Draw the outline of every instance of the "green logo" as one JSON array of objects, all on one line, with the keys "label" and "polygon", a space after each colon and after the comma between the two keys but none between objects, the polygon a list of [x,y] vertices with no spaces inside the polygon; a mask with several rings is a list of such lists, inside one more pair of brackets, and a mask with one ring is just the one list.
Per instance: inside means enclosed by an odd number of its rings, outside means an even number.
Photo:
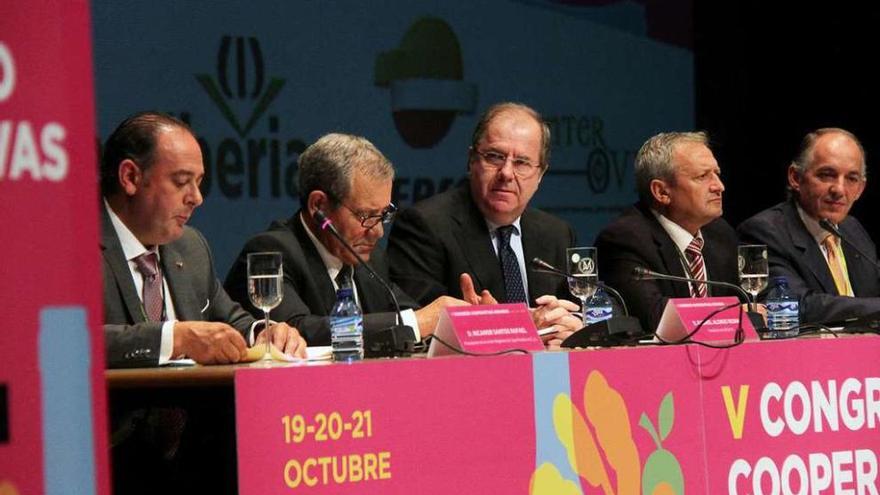
[{"label": "green logo", "polygon": [[[206,74],[197,74],[196,78],[211,99],[217,106],[223,116],[241,138],[245,138],[260,118],[264,114],[285,84],[284,78],[271,77],[263,92],[264,80],[264,67],[262,54],[258,40],[253,37],[234,37],[226,35],[222,37],[217,56],[217,80]],[[234,100],[246,101],[251,100],[256,102],[246,119],[241,119],[232,108]]]}]

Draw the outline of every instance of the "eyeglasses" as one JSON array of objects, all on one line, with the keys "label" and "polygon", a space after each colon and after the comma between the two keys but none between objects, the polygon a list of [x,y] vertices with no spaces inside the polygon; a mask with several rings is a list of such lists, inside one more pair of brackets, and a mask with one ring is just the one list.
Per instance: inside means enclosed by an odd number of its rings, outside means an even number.
[{"label": "eyeglasses", "polygon": [[499,152],[490,150],[485,152],[472,148],[473,152],[482,158],[483,163],[494,169],[502,169],[505,165],[510,157],[512,164],[514,173],[517,177],[526,178],[534,174],[536,170],[541,167],[532,163],[530,159],[521,157],[517,157],[510,155],[506,155]]},{"label": "eyeglasses", "polygon": [[383,209],[381,213],[375,214],[370,214],[360,211],[355,210],[344,204],[342,205],[351,212],[360,222],[363,228],[370,229],[381,223],[387,225],[394,219],[398,208],[392,203],[391,203]]}]

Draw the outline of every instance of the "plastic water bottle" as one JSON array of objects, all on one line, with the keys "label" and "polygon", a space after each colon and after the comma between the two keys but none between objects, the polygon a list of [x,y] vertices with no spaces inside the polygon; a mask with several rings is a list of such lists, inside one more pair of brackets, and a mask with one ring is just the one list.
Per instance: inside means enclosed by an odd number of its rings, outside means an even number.
[{"label": "plastic water bottle", "polygon": [[363,331],[363,319],[362,314],[356,302],[351,288],[337,289],[337,299],[332,309],[330,316],[331,338],[332,352],[335,361],[344,362],[351,362],[363,359],[364,352]]},{"label": "plastic water bottle", "polygon": [[613,315],[612,301],[602,287],[599,287],[591,298],[587,302],[585,310],[585,323],[589,325],[611,318]]},{"label": "plastic water bottle", "polygon": [[765,334],[767,338],[783,338],[796,337],[799,332],[799,301],[797,296],[790,291],[786,276],[773,277],[773,287],[769,292],[765,301],[767,311],[769,331]]}]

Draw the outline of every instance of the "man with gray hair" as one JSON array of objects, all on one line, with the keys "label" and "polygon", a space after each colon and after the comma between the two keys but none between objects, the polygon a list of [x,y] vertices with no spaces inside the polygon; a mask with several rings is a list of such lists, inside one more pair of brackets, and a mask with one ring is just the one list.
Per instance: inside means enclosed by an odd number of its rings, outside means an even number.
[{"label": "man with gray hair", "polygon": [[632,315],[639,318],[646,333],[655,330],[669,298],[698,297],[736,294],[705,285],[665,281],[641,281],[633,279],[633,270],[640,266],[661,273],[704,280],[715,280],[737,284],[736,250],[737,242],[735,232],[721,217],[724,186],[720,178],[720,168],[708,145],[708,136],[702,132],[671,132],[657,134],[646,141],[637,154],[635,165],[635,175],[639,201],[599,233],[596,242],[600,277],[623,294]]},{"label": "man with gray hair", "polygon": [[[310,345],[330,345],[329,316],[336,299],[336,290],[342,285],[354,287],[357,301],[364,315],[364,331],[367,339],[371,333],[395,324],[396,316],[392,302],[386,291],[357,260],[315,217],[320,211],[356,252],[384,279],[388,280],[388,266],[384,251],[378,244],[384,233],[384,228],[393,218],[397,208],[390,202],[394,170],[390,161],[367,139],[354,135],[332,133],[324,136],[307,148],[299,157],[299,177],[300,209],[290,219],[272,222],[268,229],[247,241],[226,279],[225,285],[231,296],[257,316],[261,312],[249,302],[247,291],[247,253],[273,251],[281,252],[284,269],[284,294],[281,304],[271,312],[278,319],[296,325]],[[465,301],[441,296],[421,309],[415,301],[396,286],[391,286],[401,306],[404,324],[414,328],[416,340],[433,332],[442,308],[449,305],[466,305]]]},{"label": "man with gray hair", "polygon": [[[848,213],[864,190],[866,181],[865,155],[861,142],[851,133],[841,128],[822,128],[807,134],[803,140],[797,156],[788,169],[790,199],[758,214],[742,223],[737,230],[743,242],[767,244],[770,276],[786,276],[793,292],[801,297],[802,320],[806,322],[838,322],[845,319],[880,311],[880,273],[877,268],[876,246],[860,223]],[[823,220],[831,223],[848,242],[843,242],[819,224]]]},{"label": "man with gray hair", "polygon": [[579,307],[565,298],[570,296],[565,278],[536,271],[530,262],[537,257],[565,269],[565,249],[575,244],[575,234],[570,225],[561,219],[529,206],[548,168],[551,141],[549,128],[535,110],[521,103],[506,102],[493,105],[486,110],[475,128],[467,155],[468,182],[422,201],[403,211],[389,238],[388,250],[392,263],[392,279],[418,300],[423,302],[447,294],[473,302],[460,289],[459,278],[464,274],[471,276],[475,285],[501,302],[524,302],[533,308],[532,318],[538,328],[555,327],[558,331],[552,344],[581,327],[580,320],[570,315]]}]

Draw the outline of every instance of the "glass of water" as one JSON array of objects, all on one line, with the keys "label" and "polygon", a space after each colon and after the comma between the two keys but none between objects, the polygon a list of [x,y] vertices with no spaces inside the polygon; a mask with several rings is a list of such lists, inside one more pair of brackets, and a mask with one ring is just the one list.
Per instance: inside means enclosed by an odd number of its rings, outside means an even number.
[{"label": "glass of water", "polygon": [[752,296],[752,311],[756,310],[755,305],[757,299],[757,295],[767,287],[769,270],[768,266],[767,245],[740,245],[738,248],[738,272],[741,287]]},{"label": "glass of water", "polygon": [[581,301],[581,309],[585,327],[587,323],[587,302],[597,290],[598,277],[597,262],[597,249],[594,247],[575,247],[566,249],[567,268],[569,289],[570,292]]},{"label": "glass of water", "polygon": [[259,252],[247,254],[248,291],[249,299],[253,305],[263,311],[265,319],[263,332],[266,332],[265,347],[266,356],[271,356],[271,335],[269,314],[270,310],[278,306],[282,300],[283,292],[283,277],[282,256],[280,252]]}]

